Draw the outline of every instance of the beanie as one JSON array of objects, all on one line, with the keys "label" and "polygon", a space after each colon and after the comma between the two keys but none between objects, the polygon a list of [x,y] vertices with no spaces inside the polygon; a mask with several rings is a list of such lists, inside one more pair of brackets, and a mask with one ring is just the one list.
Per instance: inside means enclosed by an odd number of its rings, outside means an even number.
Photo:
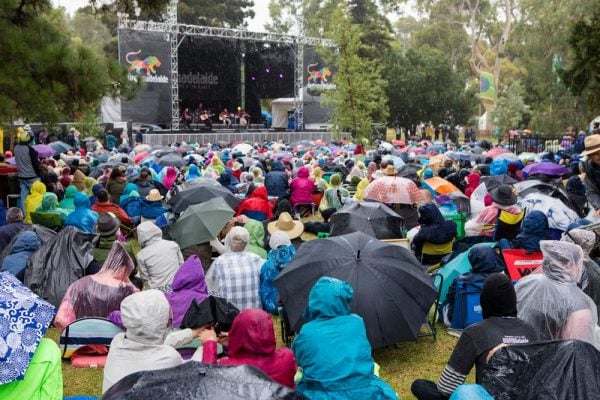
[{"label": "beanie", "polygon": [[511,279],[503,273],[493,273],[488,276],[485,281],[480,296],[480,301],[483,317],[485,319],[495,316],[502,317],[516,317],[517,313],[517,306],[516,293]]}]

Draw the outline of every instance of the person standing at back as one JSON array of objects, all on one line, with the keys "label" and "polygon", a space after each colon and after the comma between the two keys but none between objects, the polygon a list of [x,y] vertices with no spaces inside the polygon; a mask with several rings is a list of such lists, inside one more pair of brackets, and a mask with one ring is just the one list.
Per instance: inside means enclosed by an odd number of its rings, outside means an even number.
[{"label": "person standing at back", "polygon": [[[40,165],[37,152],[30,146],[31,138],[31,131],[19,127],[18,132],[18,142],[14,149],[14,156],[17,169],[17,174],[19,179],[20,191],[20,206],[24,211],[25,202],[25,198],[29,195],[30,189],[34,182],[40,179]],[[25,126],[27,129],[28,125]]]}]

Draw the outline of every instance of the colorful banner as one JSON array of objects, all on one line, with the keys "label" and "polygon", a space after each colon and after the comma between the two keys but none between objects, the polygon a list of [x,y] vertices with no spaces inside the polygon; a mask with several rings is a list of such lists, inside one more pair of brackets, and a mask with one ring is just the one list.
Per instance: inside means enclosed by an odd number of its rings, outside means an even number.
[{"label": "colorful banner", "polygon": [[497,99],[496,85],[494,75],[488,72],[481,72],[480,79],[480,98],[485,101],[495,103]]}]

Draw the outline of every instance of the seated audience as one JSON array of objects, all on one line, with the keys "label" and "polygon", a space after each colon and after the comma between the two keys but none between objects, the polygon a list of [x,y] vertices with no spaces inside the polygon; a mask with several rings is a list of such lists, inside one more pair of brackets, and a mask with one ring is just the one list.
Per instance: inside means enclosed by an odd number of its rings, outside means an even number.
[{"label": "seated audience", "polygon": [[81,278],[70,285],[59,307],[54,323],[57,328],[62,329],[77,319],[87,317],[101,317],[106,318],[111,312],[119,309],[122,299],[139,290],[129,281],[129,276],[135,267],[133,261],[123,246],[119,242],[114,242],[111,250],[98,273]]},{"label": "seated audience", "polygon": [[267,189],[263,186],[262,186],[255,189],[248,197],[243,200],[237,210],[236,216],[245,215],[258,221],[270,220],[273,216],[273,211],[272,206],[268,199]]},{"label": "seated audience", "polygon": [[270,250],[267,257],[267,261],[262,265],[260,275],[260,295],[262,304],[264,310],[272,314],[278,314],[278,292],[273,283],[285,266],[290,262],[296,251],[289,238],[285,233],[279,231],[272,234],[269,241]]},{"label": "seated audience", "polygon": [[31,213],[37,210],[38,207],[42,204],[43,196],[46,192],[46,186],[39,180],[34,182],[31,186],[30,193],[25,199],[24,210],[25,208],[25,216],[24,221],[27,223],[31,223]]},{"label": "seated audience", "polygon": [[504,238],[499,241],[498,246],[501,250],[509,248],[516,249],[523,249],[529,252],[535,252],[540,251],[540,240],[548,240],[550,237],[550,229],[546,215],[540,211],[534,210],[527,213],[521,225],[520,232],[514,240],[510,241]]},{"label": "seated audience", "polygon": [[311,204],[313,201],[313,193],[315,190],[315,186],[309,177],[309,171],[307,167],[304,166],[298,169],[297,177],[293,179],[290,185],[290,200],[292,205],[301,204]]},{"label": "seated audience", "polygon": [[322,277],[315,284],[310,292],[305,313],[305,323],[296,337],[292,346],[298,367],[302,368],[302,376],[297,385],[297,391],[312,400],[336,399],[341,400],[370,399],[375,400],[399,399],[391,387],[373,374],[375,365],[372,355],[372,350],[366,335],[363,319],[349,310],[353,295],[353,289],[349,284],[334,278]]},{"label": "seated audience", "polygon": [[199,336],[203,344],[203,352],[202,363],[217,363],[223,365],[251,365],[261,370],[279,384],[294,388],[294,378],[297,368],[294,356],[291,350],[285,347],[277,350],[273,322],[270,315],[261,310],[253,309],[246,309],[235,318],[228,334],[228,348],[227,357],[217,359],[217,336],[215,331],[212,327],[201,331]]},{"label": "seated audience", "polygon": [[[434,203],[430,202],[418,208],[420,229],[414,237],[411,244],[411,248],[414,252],[417,258],[421,259],[423,245],[428,242],[434,244],[445,244],[455,239],[457,235],[457,230],[456,223],[449,220],[445,220],[437,206]],[[427,265],[436,263],[440,261],[439,256],[429,255],[423,255],[423,264]]]},{"label": "seated audience", "polygon": [[74,197],[75,195],[78,191],[76,187],[72,185],[68,185],[65,190],[64,197],[60,202],[60,203],[59,207],[62,209],[71,211],[75,209],[74,201]]},{"label": "seated audience", "polygon": [[483,321],[469,326],[462,333],[437,383],[419,379],[413,382],[411,389],[414,396],[419,400],[446,400],[450,397],[457,387],[464,383],[472,368],[476,366],[476,382],[480,384],[484,369],[489,360],[489,355],[499,346],[527,343],[538,340],[538,334],[532,326],[517,317],[517,303],[515,291],[510,278],[501,273],[493,273],[486,278],[480,296],[480,302],[482,310]]},{"label": "seated audience", "polygon": [[14,242],[10,251],[10,255],[6,256],[3,261],[1,266],[3,271],[9,272],[18,278],[22,283],[24,280],[24,273],[27,266],[27,261],[31,255],[41,247],[41,243],[36,233],[31,231],[25,231],[20,233],[19,233]]},{"label": "seated audience", "polygon": [[191,255],[180,267],[174,277],[171,291],[164,293],[171,307],[173,327],[179,328],[193,300],[199,303],[208,298],[208,290],[202,265],[197,255]]},{"label": "seated audience", "polygon": [[249,240],[249,233],[244,227],[234,226],[225,237],[225,253],[214,260],[206,276],[207,285],[212,294],[226,299],[232,303],[240,310],[251,308],[261,308],[259,292],[260,282],[260,271],[263,261],[258,255],[246,251]]},{"label": "seated audience", "polygon": [[99,214],[106,213],[112,213],[120,220],[122,224],[127,225],[132,225],[132,220],[122,208],[115,203],[112,202],[108,191],[104,189],[97,192],[97,201],[92,205],[91,209]]},{"label": "seated audience", "polygon": [[98,214],[91,210],[89,197],[85,193],[79,192],[74,197],[75,210],[69,214],[65,222],[65,226],[73,226],[82,231],[90,233],[94,233],[94,227],[98,218]]},{"label": "seated audience", "polygon": [[43,197],[42,204],[34,211],[37,213],[41,213],[56,214],[60,216],[61,223],[64,223],[67,217],[68,217],[68,213],[63,209],[59,207],[58,198],[55,193],[49,192],[51,193],[46,192]]},{"label": "seated audience", "polygon": [[23,213],[21,209],[17,207],[12,207],[7,210],[6,215],[6,225],[0,226],[0,251],[1,253],[4,249],[16,235],[24,229],[30,227],[30,225],[23,222]]},{"label": "seated audience", "polygon": [[252,219],[249,219],[243,226],[248,230],[249,234],[249,242],[246,248],[246,251],[258,255],[261,259],[265,260],[267,257],[267,252],[264,248],[264,228],[263,223]]}]

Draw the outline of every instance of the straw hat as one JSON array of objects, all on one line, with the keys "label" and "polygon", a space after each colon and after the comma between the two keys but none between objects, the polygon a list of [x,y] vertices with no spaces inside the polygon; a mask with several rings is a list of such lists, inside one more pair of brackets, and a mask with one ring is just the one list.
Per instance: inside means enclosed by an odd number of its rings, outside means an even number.
[{"label": "straw hat", "polygon": [[396,176],[397,174],[397,172],[394,166],[390,164],[391,165],[387,165],[384,171],[384,174],[387,176]]},{"label": "straw hat", "polygon": [[290,239],[294,239],[298,237],[302,234],[304,230],[304,226],[302,222],[293,219],[289,213],[283,211],[280,215],[277,221],[272,222],[268,224],[267,229],[270,234],[274,234],[274,233],[279,231],[285,233]]},{"label": "straw hat", "polygon": [[585,146],[585,150],[580,154],[583,156],[588,156],[599,151],[600,151],[600,134],[594,134],[586,137],[584,142]]},{"label": "straw hat", "polygon": [[161,201],[163,198],[158,189],[152,189],[146,197],[146,200],[151,201]]}]

